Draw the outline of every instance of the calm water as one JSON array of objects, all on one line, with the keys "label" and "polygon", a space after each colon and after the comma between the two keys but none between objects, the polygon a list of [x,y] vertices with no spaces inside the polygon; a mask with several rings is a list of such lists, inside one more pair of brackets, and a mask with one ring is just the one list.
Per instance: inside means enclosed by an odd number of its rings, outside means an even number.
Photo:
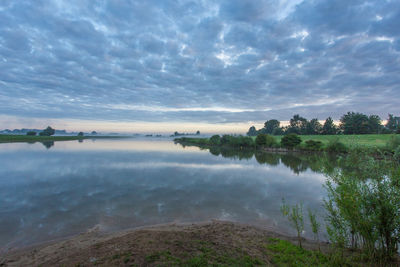
[{"label": "calm water", "polygon": [[[228,220],[268,227],[286,233],[293,234],[285,218],[281,216],[279,209],[283,196],[289,204],[303,202],[305,210],[309,207],[322,213],[323,184],[326,178],[303,159],[292,156],[282,156],[271,154],[238,153],[230,151],[204,150],[194,147],[183,147],[168,140],[135,139],[93,140],[30,144],[24,143],[0,144],[0,247],[3,251],[8,248],[24,246],[80,233],[96,226],[105,231],[113,231],[141,226],[173,222],[194,222],[215,219]],[[312,236],[306,228],[306,236]]]}]

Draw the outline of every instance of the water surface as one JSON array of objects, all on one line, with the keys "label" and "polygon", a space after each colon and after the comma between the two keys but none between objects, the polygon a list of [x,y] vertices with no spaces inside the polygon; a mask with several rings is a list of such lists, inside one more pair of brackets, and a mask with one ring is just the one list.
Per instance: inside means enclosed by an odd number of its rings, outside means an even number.
[{"label": "water surface", "polygon": [[[0,249],[4,249],[29,245],[77,234],[96,226],[105,231],[116,231],[134,227],[174,222],[180,223],[206,221],[214,219],[227,220],[267,227],[286,233],[293,234],[293,230],[288,227],[287,220],[281,216],[279,209],[283,196],[290,204],[302,202],[306,211],[307,207],[322,213],[322,207],[324,175],[308,161],[296,156],[243,152],[212,150],[202,150],[196,147],[184,147],[165,139],[96,139],[98,140],[71,141],[29,144],[25,143],[0,144]],[[305,236],[312,237],[307,228]]]}]

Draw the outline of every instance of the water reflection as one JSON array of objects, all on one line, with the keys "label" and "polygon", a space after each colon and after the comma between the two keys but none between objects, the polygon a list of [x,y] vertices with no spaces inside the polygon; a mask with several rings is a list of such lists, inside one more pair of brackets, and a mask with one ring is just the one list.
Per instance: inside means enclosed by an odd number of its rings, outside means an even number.
[{"label": "water reflection", "polygon": [[182,147],[170,141],[132,140],[103,140],[99,139],[95,142],[56,142],[50,150],[38,144],[0,144],[0,200],[0,247],[4,248],[31,244],[80,233],[98,225],[102,230],[111,231],[146,225],[173,222],[191,222],[215,219],[229,220],[269,227],[285,232],[291,233],[286,220],[280,214],[279,207],[283,196],[290,203],[303,202],[306,207],[322,212],[322,199],[325,194],[321,185],[325,180],[321,166],[311,157],[258,153],[247,151],[240,152],[229,150],[202,150],[192,147]]}]

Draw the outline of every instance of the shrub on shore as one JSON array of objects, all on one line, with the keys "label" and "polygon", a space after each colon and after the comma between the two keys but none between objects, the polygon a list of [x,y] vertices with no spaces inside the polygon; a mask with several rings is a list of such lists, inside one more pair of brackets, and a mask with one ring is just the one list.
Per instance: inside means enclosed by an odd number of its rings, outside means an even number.
[{"label": "shrub on shore", "polygon": [[307,140],[305,143],[305,149],[314,151],[318,151],[322,150],[322,147],[323,145],[321,141]]},{"label": "shrub on shore", "polygon": [[256,136],[255,142],[258,147],[272,147],[277,144],[277,143],[276,139],[272,136],[267,134],[260,134]]},{"label": "shrub on shore", "polygon": [[326,150],[327,152],[336,153],[346,153],[348,150],[346,146],[342,143],[340,142],[338,138],[336,138],[331,140],[330,140],[328,144],[327,145]]},{"label": "shrub on shore", "polygon": [[291,149],[299,145],[302,141],[300,137],[296,134],[292,133],[293,134],[290,134],[283,136],[281,140],[281,144],[282,146],[287,148],[291,148]]}]

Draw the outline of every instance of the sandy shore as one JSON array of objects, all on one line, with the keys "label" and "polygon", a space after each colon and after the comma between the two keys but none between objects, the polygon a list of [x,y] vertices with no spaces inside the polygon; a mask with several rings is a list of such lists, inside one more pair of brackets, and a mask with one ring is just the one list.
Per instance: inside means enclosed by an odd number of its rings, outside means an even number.
[{"label": "sandy shore", "polygon": [[[295,238],[252,226],[222,221],[207,222],[192,224],[170,224],[139,228],[110,234],[105,234],[97,229],[93,229],[87,232],[65,240],[52,242],[9,252],[0,256],[0,266],[157,266],[157,260],[163,253],[167,255],[174,255],[181,258],[189,255],[193,256],[206,245],[220,253],[239,252],[260,259],[266,264],[271,262],[265,251],[265,245],[270,238],[279,238],[296,243]],[[310,249],[316,249],[316,242],[304,240],[304,247]],[[327,245],[323,245],[323,249],[327,249]]]}]

